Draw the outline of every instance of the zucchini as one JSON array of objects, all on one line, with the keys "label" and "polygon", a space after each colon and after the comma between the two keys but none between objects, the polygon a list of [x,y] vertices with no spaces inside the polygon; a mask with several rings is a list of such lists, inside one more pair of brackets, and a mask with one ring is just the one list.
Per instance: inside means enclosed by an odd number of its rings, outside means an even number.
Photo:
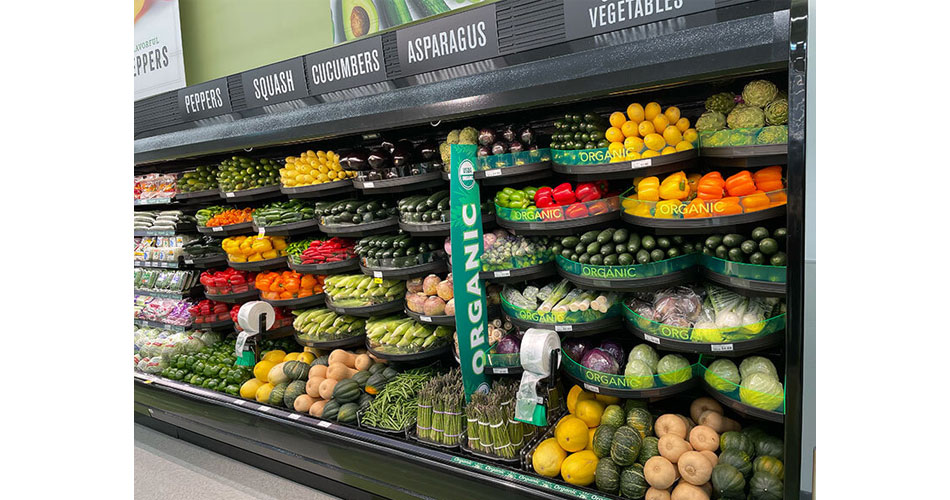
[{"label": "zucchini", "polygon": [[408,0],[412,4],[417,13],[421,13],[422,17],[428,17],[433,16],[447,12],[451,11],[450,10],[443,0]]}]

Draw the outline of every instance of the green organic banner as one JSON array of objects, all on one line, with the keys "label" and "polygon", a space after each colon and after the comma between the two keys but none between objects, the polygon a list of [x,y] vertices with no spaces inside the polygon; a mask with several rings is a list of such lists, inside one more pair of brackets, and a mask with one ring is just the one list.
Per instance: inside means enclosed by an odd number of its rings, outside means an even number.
[{"label": "green organic banner", "polygon": [[620,266],[608,266],[584,264],[567,259],[562,256],[557,256],[557,262],[559,267],[568,273],[589,278],[610,279],[637,279],[660,276],[693,267],[698,261],[697,254],[690,254],[670,259],[638,265]]},{"label": "green organic banner", "polygon": [[488,381],[485,371],[489,347],[488,336],[486,295],[483,284],[479,279],[483,249],[483,238],[479,187],[474,178],[477,146],[473,145],[455,145],[451,146],[450,204],[451,208],[451,235],[453,282],[453,289],[456,307],[456,327],[458,338],[460,363],[466,400],[476,391],[488,392]]},{"label": "green organic banner", "polygon": [[573,488],[573,487],[554,482],[541,477],[519,473],[504,468],[491,465],[460,457],[453,456],[451,461],[456,464],[462,465],[503,478],[529,484],[555,492],[564,495],[587,500],[608,500],[609,497]]}]

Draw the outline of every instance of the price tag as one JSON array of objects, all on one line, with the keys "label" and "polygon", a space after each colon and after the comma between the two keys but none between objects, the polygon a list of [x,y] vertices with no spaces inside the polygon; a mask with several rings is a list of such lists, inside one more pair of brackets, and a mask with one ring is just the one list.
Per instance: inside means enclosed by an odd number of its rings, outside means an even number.
[{"label": "price tag", "polygon": [[429,316],[420,316],[420,321],[425,322],[431,322],[432,318]]},{"label": "price tag", "polygon": [[294,420],[298,420],[300,417],[300,415],[295,413],[293,414],[289,414],[288,417],[289,419]]},{"label": "price tag", "polygon": [[632,160],[629,166],[633,169],[639,168],[648,167],[652,166],[652,158],[646,158],[648,159]]},{"label": "price tag", "polygon": [[325,421],[321,421],[317,423],[317,427],[323,428],[327,428],[331,426],[332,425],[331,422]]},{"label": "price tag", "polygon": [[364,182],[363,184],[363,188],[373,188],[375,187],[374,182],[370,181],[371,182]]},{"label": "price tag", "polygon": [[583,385],[585,390],[595,393],[599,393],[599,387],[592,385],[588,383],[584,383]]},{"label": "price tag", "polygon": [[153,382],[153,380],[152,380],[148,379],[150,380],[145,380],[144,383],[147,384],[152,384]]},{"label": "price tag", "polygon": [[193,265],[194,263],[194,261],[190,259],[185,259],[184,262],[187,265]]},{"label": "price tag", "polygon": [[265,235],[265,227],[260,227],[259,230],[258,234],[258,238],[263,238]]},{"label": "price tag", "polygon": [[572,332],[573,330],[573,325],[555,325],[555,331],[558,332]]},{"label": "price tag", "polygon": [[223,227],[221,226],[216,226],[212,227],[212,229],[213,232],[219,232],[223,231]]},{"label": "price tag", "polygon": [[235,197],[235,193],[233,192],[226,192],[225,195],[226,198],[231,198]]},{"label": "price tag", "polygon": [[238,399],[234,399],[236,400],[233,400],[233,403],[240,406],[242,406],[247,402],[244,400]]},{"label": "price tag", "polygon": [[494,169],[490,169],[485,171],[485,177],[491,177],[500,176],[502,172],[500,168],[496,168]]},{"label": "price tag", "polygon": [[502,271],[495,271],[493,276],[497,278],[510,277],[510,270],[506,270]]},{"label": "price tag", "polygon": [[382,278],[383,276],[381,271],[373,271],[373,277],[376,278]]},{"label": "price tag", "polygon": [[257,408],[262,412],[268,412],[270,411],[270,407],[262,405],[261,405]]},{"label": "price tag", "polygon": [[496,374],[508,374],[509,372],[508,368],[495,368],[493,369]]},{"label": "price tag", "polygon": [[382,278],[376,277],[372,279],[375,284],[380,284],[383,282]]},{"label": "price tag", "polygon": [[730,343],[731,344],[725,344],[711,345],[711,351],[716,352],[728,352],[734,350],[734,345]]},{"label": "price tag", "polygon": [[644,339],[649,342],[656,344],[660,344],[660,342],[659,338],[651,335],[646,335],[645,333],[644,338]]}]

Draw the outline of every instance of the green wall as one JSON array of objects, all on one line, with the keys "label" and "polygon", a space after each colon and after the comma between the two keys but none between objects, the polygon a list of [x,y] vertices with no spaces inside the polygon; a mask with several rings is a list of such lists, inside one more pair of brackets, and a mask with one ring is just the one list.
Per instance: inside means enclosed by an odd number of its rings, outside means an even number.
[{"label": "green wall", "polygon": [[332,45],[333,36],[330,17],[329,0],[180,0],[181,35],[184,54],[187,84],[192,85],[327,48]]}]

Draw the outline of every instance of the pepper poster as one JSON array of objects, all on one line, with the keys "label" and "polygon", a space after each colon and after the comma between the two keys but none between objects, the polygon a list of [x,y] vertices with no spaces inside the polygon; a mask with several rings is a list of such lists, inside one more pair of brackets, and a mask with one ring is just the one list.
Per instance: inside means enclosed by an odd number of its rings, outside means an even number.
[{"label": "pepper poster", "polygon": [[134,99],[138,100],[169,91],[180,89],[186,85],[178,0],[134,0],[134,46],[133,59]]}]

